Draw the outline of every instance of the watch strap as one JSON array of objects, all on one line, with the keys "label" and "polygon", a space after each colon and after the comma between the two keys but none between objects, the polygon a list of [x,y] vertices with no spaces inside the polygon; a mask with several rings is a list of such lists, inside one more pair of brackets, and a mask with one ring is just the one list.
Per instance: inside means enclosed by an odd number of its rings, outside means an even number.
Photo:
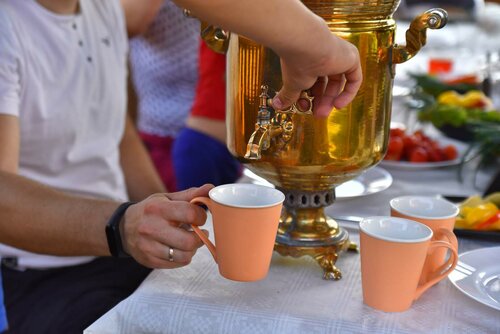
[{"label": "watch strap", "polygon": [[113,257],[121,258],[130,257],[130,255],[124,251],[123,246],[120,230],[120,225],[123,219],[123,217],[126,211],[131,205],[135,204],[135,202],[125,202],[118,206],[118,207],[114,212],[106,225],[106,234],[109,250]]}]

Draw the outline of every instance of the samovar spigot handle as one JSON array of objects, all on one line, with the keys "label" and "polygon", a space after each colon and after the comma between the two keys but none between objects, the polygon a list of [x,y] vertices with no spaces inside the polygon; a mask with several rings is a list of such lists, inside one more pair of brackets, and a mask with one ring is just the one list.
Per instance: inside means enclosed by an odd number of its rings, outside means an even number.
[{"label": "samovar spigot handle", "polygon": [[[307,90],[301,92],[300,96],[297,102],[293,103],[290,107],[284,110],[278,110],[278,112],[285,113],[289,113],[294,114],[292,113],[305,114],[312,115],[313,113],[313,104],[314,96],[310,94],[311,93]],[[308,106],[304,109],[306,110],[301,109],[300,102],[300,101],[304,101],[307,105]]]},{"label": "samovar spigot handle", "polygon": [[400,64],[410,59],[417,54],[420,49],[426,44],[426,33],[427,29],[440,29],[446,25],[449,16],[445,10],[439,8],[435,8],[429,10],[418,16],[412,21],[409,28],[406,32],[406,46],[395,45],[392,51],[392,60],[393,64]]}]

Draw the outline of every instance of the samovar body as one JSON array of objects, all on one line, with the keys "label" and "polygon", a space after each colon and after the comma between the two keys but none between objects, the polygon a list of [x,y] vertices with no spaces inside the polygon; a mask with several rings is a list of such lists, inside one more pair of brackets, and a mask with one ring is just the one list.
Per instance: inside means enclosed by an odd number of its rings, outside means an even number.
[{"label": "samovar body", "polygon": [[285,193],[286,199],[278,233],[275,250],[281,254],[297,257],[309,254],[324,268],[324,277],[328,279],[339,279],[342,275],[335,265],[339,252],[356,246],[349,241],[348,234],[335,221],[324,214],[323,208],[333,203],[335,196],[335,186],[354,178],[379,162],[386,152],[391,114],[392,92],[395,64],[403,62],[414,56],[425,42],[426,28],[441,28],[446,22],[446,13],[439,9],[430,10],[415,19],[407,32],[407,46],[398,46],[394,43],[396,26],[392,16],[400,1],[395,0],[303,1],[304,4],[327,22],[331,32],[354,44],[359,49],[364,81],[355,99],[345,108],[332,110],[328,117],[320,118],[297,110],[285,112],[273,110],[266,103],[282,85],[279,57],[271,50],[245,37],[232,34],[229,39],[227,54],[227,144],[230,151],[253,172],[269,181]]}]

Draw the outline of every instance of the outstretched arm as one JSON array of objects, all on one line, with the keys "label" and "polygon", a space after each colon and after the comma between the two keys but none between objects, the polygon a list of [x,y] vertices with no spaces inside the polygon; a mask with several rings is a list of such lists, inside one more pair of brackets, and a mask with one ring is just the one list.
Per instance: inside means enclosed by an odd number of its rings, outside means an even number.
[{"label": "outstretched arm", "polygon": [[[113,201],[83,198],[66,194],[14,174],[0,171],[0,242],[29,251],[47,254],[73,256],[84,255],[105,256],[110,254],[105,234],[105,225],[119,204]],[[156,268],[173,268],[188,264],[196,251],[203,244],[195,234],[179,227],[180,223],[203,225],[206,219],[206,215],[203,209],[187,202],[193,198],[207,195],[212,186],[207,185],[200,188],[193,188],[183,192],[168,194],[157,194],[129,207],[125,214],[122,233],[125,250],[139,262],[146,266]],[[177,249],[175,262],[168,262],[168,246]]]},{"label": "outstretched arm", "polygon": [[162,4],[166,0],[121,0],[122,6],[124,10],[125,17],[127,30],[129,37],[132,37],[144,33],[152,22]]},{"label": "outstretched arm", "polygon": [[196,16],[212,24],[248,37],[272,49],[281,57],[282,65],[283,87],[273,101],[274,106],[279,109],[284,109],[297,100],[302,90],[308,89],[315,85],[316,104],[315,113],[320,116],[327,116],[333,107],[342,108],[352,101],[362,83],[362,75],[358,52],[356,47],[331,33],[323,20],[308,9],[298,0],[213,0],[209,1],[197,0],[174,0],[178,5],[188,9]]}]

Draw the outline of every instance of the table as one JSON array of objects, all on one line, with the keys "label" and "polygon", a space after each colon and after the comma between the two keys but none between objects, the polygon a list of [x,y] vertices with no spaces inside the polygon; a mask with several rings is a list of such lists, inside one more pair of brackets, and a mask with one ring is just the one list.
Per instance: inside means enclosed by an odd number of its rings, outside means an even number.
[{"label": "table", "polygon": [[[483,305],[462,294],[446,279],[426,292],[408,311],[401,313],[386,313],[369,308],[362,301],[359,253],[343,253],[337,263],[343,274],[343,279],[334,282],[322,280],[322,269],[310,258],[295,259],[274,255],[268,277],[260,282],[240,283],[227,280],[220,276],[206,247],[200,249],[189,266],[173,270],[155,270],[131,296],[116,306],[85,330],[85,334],[146,333],[288,333],[496,333],[500,333],[500,312]],[[468,165],[464,174],[466,178],[462,184],[457,181],[457,167],[417,171],[389,170],[394,179],[392,186],[385,191],[367,196],[338,201],[325,210],[331,216],[354,215],[358,216],[389,215],[388,203],[391,198],[405,194],[442,195],[461,195],[466,196],[483,192],[493,172],[478,173],[477,183],[473,181],[473,165]],[[476,69],[484,55],[477,54],[487,49],[497,52],[500,40],[495,28],[491,33],[483,29],[479,31],[475,25],[450,25],[445,30],[428,32],[428,45],[414,60],[398,65],[399,86],[405,83],[405,72],[419,69],[425,71],[427,58],[446,49],[453,53],[469,45],[471,39],[463,36],[472,36],[475,45],[482,46],[469,48],[476,51],[473,58],[468,50],[462,57],[468,60],[467,64]],[[490,246],[498,246],[498,243],[477,240],[459,239],[459,252]],[[405,24],[399,24],[398,42],[404,43]],[[392,117],[397,121],[398,111],[402,108],[395,97]],[[352,241],[359,241],[359,235],[356,229],[348,228]],[[466,70],[462,61],[458,70]],[[211,229],[209,220],[206,225]]]},{"label": "table", "polygon": [[[500,333],[500,312],[476,302],[460,292],[446,279],[434,286],[415,302],[410,310],[400,313],[386,313],[372,309],[362,303],[362,298],[359,254],[350,252],[342,254],[337,263],[343,274],[341,281],[326,281],[322,279],[322,269],[310,258],[293,259],[274,254],[268,277],[262,281],[250,283],[233,282],[220,276],[213,260],[207,249],[202,247],[189,266],[173,270],[155,270],[131,296],[119,304],[85,330],[85,334],[126,333],[250,333],[476,333]],[[332,216],[354,214],[362,216],[389,214],[388,202],[390,198],[406,194],[425,194],[434,195],[440,193],[469,195],[484,190],[492,171],[478,174],[477,188],[474,188],[470,169],[463,185],[458,182],[456,176],[456,167],[431,170],[413,171],[390,170],[394,180],[392,186],[383,192],[353,199],[340,200],[325,210]],[[476,240],[460,239],[459,252],[490,246],[498,246],[498,243]],[[359,241],[359,235],[356,229],[348,228],[352,241]]]}]

